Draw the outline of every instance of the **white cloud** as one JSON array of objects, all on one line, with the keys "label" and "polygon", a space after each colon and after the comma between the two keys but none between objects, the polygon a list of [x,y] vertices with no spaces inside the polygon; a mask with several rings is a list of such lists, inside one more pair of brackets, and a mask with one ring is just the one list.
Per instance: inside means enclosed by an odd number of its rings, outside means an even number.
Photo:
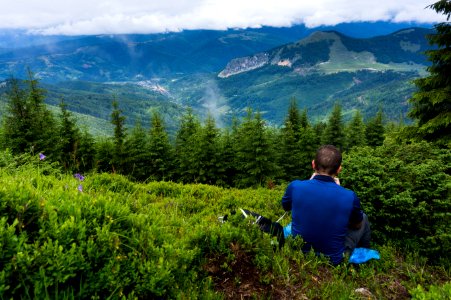
[{"label": "white cloud", "polygon": [[391,1],[369,0],[365,1],[337,0],[176,0],[155,1],[151,0],[66,0],[62,1],[46,0],[0,0],[0,27],[29,29],[33,31],[48,34],[65,34],[69,35],[123,33],[150,33],[188,29],[218,29],[269,26],[287,26],[298,23],[303,23],[311,27],[322,25],[333,25],[343,22],[366,21],[385,21],[404,22],[409,21],[426,23],[444,21],[445,17],[426,7],[431,4],[430,0],[405,0]]}]

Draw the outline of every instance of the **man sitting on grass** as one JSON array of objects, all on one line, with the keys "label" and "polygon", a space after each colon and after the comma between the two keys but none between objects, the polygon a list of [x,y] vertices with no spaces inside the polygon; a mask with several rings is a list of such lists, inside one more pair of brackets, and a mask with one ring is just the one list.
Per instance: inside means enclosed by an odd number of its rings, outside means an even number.
[{"label": "man sitting on grass", "polygon": [[356,247],[370,248],[370,228],[367,216],[363,212],[360,205],[360,200],[354,192],[340,186],[337,176],[341,169],[342,156],[339,150],[330,144],[318,148],[315,159],[311,162],[315,173],[310,180],[295,180],[289,184],[282,199],[282,206],[287,211],[292,211],[292,233],[293,237],[300,235],[305,242],[302,250],[307,253],[311,248],[317,253],[321,253],[330,258],[333,264],[336,265],[343,261],[344,254],[350,255]]}]

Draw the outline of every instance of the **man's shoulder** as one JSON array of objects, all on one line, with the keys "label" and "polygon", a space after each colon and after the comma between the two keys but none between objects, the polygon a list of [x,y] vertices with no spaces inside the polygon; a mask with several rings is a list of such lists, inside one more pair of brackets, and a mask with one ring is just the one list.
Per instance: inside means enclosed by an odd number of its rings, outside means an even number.
[{"label": "man's shoulder", "polygon": [[297,186],[301,186],[307,184],[309,184],[307,183],[311,181],[309,180],[305,180],[298,179],[291,181],[289,184],[289,186],[293,186],[291,187]]}]

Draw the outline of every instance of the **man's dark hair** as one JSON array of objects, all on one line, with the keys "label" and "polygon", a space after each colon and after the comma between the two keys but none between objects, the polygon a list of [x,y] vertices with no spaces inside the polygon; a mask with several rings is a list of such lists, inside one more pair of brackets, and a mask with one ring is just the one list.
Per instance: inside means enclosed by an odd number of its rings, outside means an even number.
[{"label": "man's dark hair", "polygon": [[315,158],[315,167],[316,171],[320,172],[324,172],[330,175],[336,175],[342,161],[342,156],[339,150],[335,146],[331,145],[323,145],[317,150]]}]

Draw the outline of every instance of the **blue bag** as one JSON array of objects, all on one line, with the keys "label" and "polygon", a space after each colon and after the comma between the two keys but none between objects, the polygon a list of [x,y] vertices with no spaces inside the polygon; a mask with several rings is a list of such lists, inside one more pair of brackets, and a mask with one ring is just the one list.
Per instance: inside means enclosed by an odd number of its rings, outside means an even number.
[{"label": "blue bag", "polygon": [[371,249],[367,248],[355,248],[352,254],[349,259],[349,262],[352,263],[359,264],[364,263],[370,260],[371,259],[375,259],[379,260],[380,259],[380,255],[378,251],[376,250]]},{"label": "blue bag", "polygon": [[290,222],[288,225],[283,228],[284,237],[286,238],[291,235],[291,227],[292,223]]}]

